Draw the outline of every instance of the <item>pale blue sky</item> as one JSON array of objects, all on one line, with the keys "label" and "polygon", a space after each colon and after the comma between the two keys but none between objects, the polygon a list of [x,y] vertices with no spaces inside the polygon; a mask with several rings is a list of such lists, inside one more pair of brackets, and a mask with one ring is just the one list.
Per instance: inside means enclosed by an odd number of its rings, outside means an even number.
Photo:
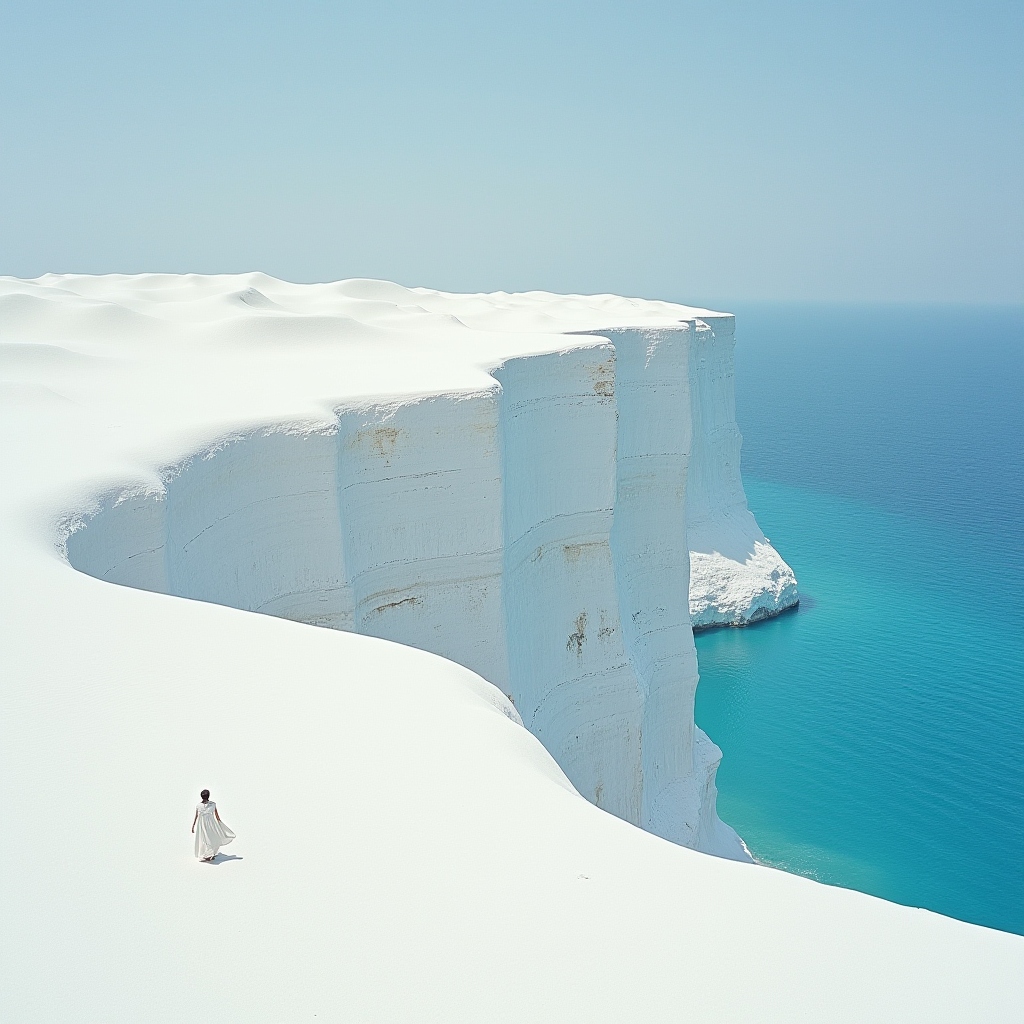
[{"label": "pale blue sky", "polygon": [[679,299],[1021,300],[1024,269],[1024,2],[702,3],[425,3],[195,2],[0,2],[0,273],[260,270],[299,282],[361,275],[456,290],[607,291]]}]

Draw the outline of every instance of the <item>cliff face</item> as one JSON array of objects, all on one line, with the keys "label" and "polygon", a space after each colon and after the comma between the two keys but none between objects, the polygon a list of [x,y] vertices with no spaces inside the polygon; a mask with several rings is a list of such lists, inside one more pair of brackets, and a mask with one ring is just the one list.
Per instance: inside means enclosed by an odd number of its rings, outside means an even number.
[{"label": "cliff face", "polygon": [[747,507],[740,475],[740,437],[735,416],[734,377],[734,317],[707,317],[696,326],[696,342],[690,349],[689,374],[693,442],[688,474],[687,527],[691,577],[689,601],[691,621],[694,629],[719,625],[744,625],[773,615],[798,603],[797,583],[793,573],[764,536]]},{"label": "cliff face", "polygon": [[747,858],[742,842],[716,817],[714,776],[722,753],[693,723],[693,704],[698,672],[690,622],[741,621],[781,604],[771,572],[793,575],[762,537],[746,507],[739,476],[739,439],[732,408],[732,316],[682,319],[658,327],[593,329],[563,337],[559,350],[498,357],[489,365],[491,385],[475,391],[342,404],[314,429],[279,423],[226,439],[165,470],[161,487],[115,493],[67,543],[68,558],[76,568],[107,581],[389,639],[435,653],[473,669],[506,693],[527,728],[542,741],[579,792],[609,812],[675,842],[726,857]]}]

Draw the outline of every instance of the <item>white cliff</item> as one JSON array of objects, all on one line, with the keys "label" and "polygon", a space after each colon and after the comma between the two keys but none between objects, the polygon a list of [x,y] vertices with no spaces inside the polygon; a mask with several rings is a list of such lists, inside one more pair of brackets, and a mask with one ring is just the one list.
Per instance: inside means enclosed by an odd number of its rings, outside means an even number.
[{"label": "white cliff", "polygon": [[[740,475],[740,437],[735,418],[734,372],[735,316],[658,302],[619,299],[615,297],[556,297],[543,294],[458,296],[415,289],[417,300],[426,309],[457,314],[463,322],[489,330],[577,331],[581,321],[599,324],[587,332],[614,338],[634,334],[637,346],[654,351],[668,330],[686,329],[685,370],[672,384],[674,396],[689,409],[690,429],[685,449],[687,538],[690,566],[689,614],[694,628],[753,623],[798,604],[797,582],[793,573],[764,536],[747,507]],[[642,384],[638,395],[650,394],[649,384]],[[672,472],[681,464],[673,461]]]},{"label": "white cliff", "polygon": [[[658,1020],[923,1019],[1011,1019],[1021,1005],[1022,941],[748,864],[741,842],[714,812],[718,748],[692,724],[697,667],[689,619],[695,601],[708,622],[753,619],[794,597],[792,575],[763,539],[743,501],[731,391],[732,317],[684,306],[611,297],[457,296],[370,281],[299,287],[256,275],[214,278],[165,276],[0,280],[0,411],[4,420],[0,544],[4,577],[0,759],[4,820],[17,830],[0,848],[7,939],[0,953],[0,1006],[10,1020],[181,1020],[193,1005],[195,972],[216,963],[211,1009],[221,1020]],[[237,861],[206,870],[192,862],[183,827],[198,788],[208,785],[237,834]],[[197,930],[197,911],[218,926]]]},{"label": "white cliff", "polygon": [[735,343],[734,317],[705,316],[696,328],[698,343],[691,347],[689,370],[693,439],[687,482],[687,530],[691,572],[690,611],[693,628],[721,625],[742,625],[763,619],[798,603],[797,584],[794,574],[764,536],[747,507],[740,475],[740,437],[735,416],[733,348]]},{"label": "white cliff", "polygon": [[[199,451],[160,472],[161,484],[144,492],[116,491],[67,540],[70,564],[103,580],[395,640],[457,661],[500,687],[582,795],[624,819],[686,846],[748,860],[741,841],[716,817],[714,775],[722,754],[692,722],[697,667],[688,610],[687,469],[701,412],[691,409],[696,345],[705,346],[712,333],[680,307],[654,310],[655,327],[547,337],[540,345],[558,350],[506,356],[523,348],[520,334],[490,332],[489,386],[481,390],[337,402],[332,415],[313,427],[284,422],[212,439]],[[376,324],[419,297],[375,284],[348,286],[341,307]],[[307,324],[274,301],[242,291],[240,301],[295,331],[295,345]],[[530,308],[541,315],[563,300],[535,295]],[[628,309],[608,319],[653,317],[650,309]],[[459,322],[445,322],[444,331],[473,337]]]}]

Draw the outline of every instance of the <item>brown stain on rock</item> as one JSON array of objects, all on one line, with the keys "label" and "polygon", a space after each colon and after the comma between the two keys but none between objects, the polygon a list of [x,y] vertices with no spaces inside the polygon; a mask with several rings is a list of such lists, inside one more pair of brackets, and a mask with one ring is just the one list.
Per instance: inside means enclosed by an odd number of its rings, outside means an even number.
[{"label": "brown stain on rock", "polygon": [[390,426],[379,426],[371,427],[358,431],[346,446],[351,448],[364,446],[368,447],[371,455],[388,460],[394,456],[399,436],[405,432],[398,428]]},{"label": "brown stain on rock", "polygon": [[615,373],[614,362],[606,361],[599,364],[591,371],[594,378],[593,390],[600,398],[614,398],[615,390]]},{"label": "brown stain on rock", "polygon": [[588,542],[566,544],[562,545],[563,553],[568,563],[573,564],[577,563],[586,554],[593,553],[595,549],[603,546],[603,542],[595,541],[586,541]]},{"label": "brown stain on rock", "polygon": [[587,638],[585,632],[587,621],[587,614],[584,610],[575,620],[576,631],[568,636],[567,640],[566,649],[571,652],[574,652],[578,657],[582,657],[583,646]]}]

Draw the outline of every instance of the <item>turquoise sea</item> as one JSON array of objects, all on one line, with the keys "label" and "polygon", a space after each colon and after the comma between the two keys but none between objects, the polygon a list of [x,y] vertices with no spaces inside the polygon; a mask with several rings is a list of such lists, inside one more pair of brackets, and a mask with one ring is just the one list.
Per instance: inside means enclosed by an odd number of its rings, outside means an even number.
[{"label": "turquoise sea", "polygon": [[736,414],[744,437],[743,472],[749,504],[767,535],[796,572],[802,597],[800,609],[747,629],[721,629],[698,634],[697,721],[725,752],[718,776],[720,816],[739,831],[758,860],[784,869],[976,923],[1024,934],[1024,309],[1018,307],[759,305],[737,307]]}]

